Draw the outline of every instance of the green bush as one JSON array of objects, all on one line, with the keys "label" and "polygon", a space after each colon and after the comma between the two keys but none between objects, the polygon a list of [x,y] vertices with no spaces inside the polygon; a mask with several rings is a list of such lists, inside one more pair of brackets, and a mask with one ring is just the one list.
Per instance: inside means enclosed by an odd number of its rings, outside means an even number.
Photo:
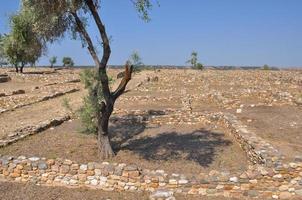
[{"label": "green bush", "polygon": [[197,63],[193,68],[194,69],[201,70],[205,69],[204,68],[203,64],[199,63]]},{"label": "green bush", "polygon": [[263,66],[263,70],[270,70],[270,67],[266,64]]},{"label": "green bush", "polygon": [[[97,80],[97,74],[94,69],[84,69],[80,74],[80,78],[83,83],[85,87],[88,91],[88,95],[83,98],[83,105],[80,109],[78,113],[79,113],[79,117],[82,123],[82,131],[83,133],[92,134],[97,134],[97,119],[96,117],[98,112],[100,112],[100,108],[98,104],[100,102],[104,99],[101,86],[98,87],[98,93],[96,99],[95,98],[92,94],[93,88],[94,88],[96,84],[95,80]],[[112,83],[112,79],[110,77],[109,79],[109,83]]]},{"label": "green bush", "polygon": [[74,62],[71,57],[63,57],[62,62],[64,67],[73,67],[74,66]]}]

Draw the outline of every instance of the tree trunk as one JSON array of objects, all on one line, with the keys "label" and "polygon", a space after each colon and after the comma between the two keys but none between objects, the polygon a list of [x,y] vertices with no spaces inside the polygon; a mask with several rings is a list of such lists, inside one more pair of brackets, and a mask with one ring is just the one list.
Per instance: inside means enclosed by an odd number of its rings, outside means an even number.
[{"label": "tree trunk", "polygon": [[114,150],[113,152],[110,142],[109,137],[110,136],[106,135],[99,134],[98,137],[98,146],[100,157],[103,161],[103,159],[108,159],[114,157],[115,155]]},{"label": "tree trunk", "polygon": [[24,64],[23,62],[20,68],[20,73],[23,73],[23,69],[25,65]]},{"label": "tree trunk", "polygon": [[102,116],[98,116],[98,146],[101,160],[102,159],[106,159],[114,157],[115,155],[114,151],[112,149],[110,142],[108,129],[109,123],[109,119],[113,109],[112,103],[108,103],[110,104],[106,106],[104,102],[101,107],[101,111],[99,114]]},{"label": "tree trunk", "polygon": [[15,66],[16,72],[17,74],[19,71],[18,66]]}]

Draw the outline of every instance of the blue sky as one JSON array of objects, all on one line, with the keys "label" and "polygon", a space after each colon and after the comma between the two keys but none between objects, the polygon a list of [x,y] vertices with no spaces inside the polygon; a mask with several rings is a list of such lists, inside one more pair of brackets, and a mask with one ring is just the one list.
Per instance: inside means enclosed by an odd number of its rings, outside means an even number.
[{"label": "blue sky", "polygon": [[[139,19],[132,5],[129,0],[103,0],[103,5],[101,9],[103,20],[107,28],[108,33],[112,38],[112,55],[109,64],[124,64],[133,50],[138,50],[145,64],[157,64],[184,65],[192,50],[198,51],[200,62],[207,65],[256,65],[261,66],[265,64],[282,67],[291,66],[302,66],[302,0],[188,0],[184,1],[166,0],[159,0],[160,7],[155,6],[151,12],[152,22],[146,23]],[[59,43],[50,45],[47,55],[40,59],[39,64],[48,64],[48,56],[58,56],[59,60],[64,56],[71,56],[77,65],[93,64],[92,60],[86,49],[82,49],[79,41],[72,41],[67,37]],[[19,0],[0,0],[0,33],[9,32],[8,16],[19,9]],[[97,32],[95,26],[90,26],[89,30],[93,38],[97,38]]]}]

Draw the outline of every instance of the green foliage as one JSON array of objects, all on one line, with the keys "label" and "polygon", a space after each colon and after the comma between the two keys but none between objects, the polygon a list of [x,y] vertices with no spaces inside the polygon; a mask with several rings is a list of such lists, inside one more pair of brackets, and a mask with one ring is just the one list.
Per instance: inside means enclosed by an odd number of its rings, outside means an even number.
[{"label": "green foliage", "polygon": [[83,132],[89,134],[96,134],[97,132],[97,121],[96,117],[98,112],[100,112],[99,107],[97,103],[102,101],[104,99],[101,87],[97,88],[99,89],[96,99],[92,94],[94,86],[95,87],[97,76],[94,69],[84,69],[80,74],[80,78],[85,87],[88,91],[88,95],[83,98],[83,106],[80,108],[79,113],[79,117],[82,123],[83,127]]},{"label": "green foliage", "polygon": [[[97,72],[96,74],[95,69],[85,69],[80,73],[80,77],[81,81],[84,85],[85,89],[87,89],[88,93],[88,95],[83,98],[83,105],[80,109],[78,113],[83,126],[83,130],[82,131],[83,133],[92,134],[97,134],[97,121],[96,117],[97,115],[100,111],[99,103],[103,101],[104,97],[102,92],[102,88],[98,85],[96,80],[98,79]],[[98,88],[97,96],[95,97],[93,94],[94,87]],[[109,84],[112,84],[113,80],[110,76],[109,79]]]},{"label": "green foliage", "polygon": [[4,39],[5,37],[0,34],[0,66],[8,64],[7,63],[7,62],[4,51]]},{"label": "green foliage", "polygon": [[54,56],[50,58],[49,61],[51,65],[52,68],[54,65],[57,61],[57,58],[58,57]]},{"label": "green foliage", "polygon": [[203,70],[202,69],[204,68],[203,64],[199,63],[198,60],[198,53],[195,51],[194,50],[191,54],[191,55],[190,59],[185,63],[189,63],[193,69]]},{"label": "green foliage", "polygon": [[203,70],[204,68],[203,64],[199,63],[197,63],[195,67],[194,68],[194,69]]},{"label": "green foliage", "polygon": [[[22,10],[31,13],[35,30],[44,40],[50,42],[54,42],[64,37],[66,32],[70,34],[73,39],[80,38],[85,46],[86,42],[78,31],[75,22],[71,13],[76,11],[85,25],[89,17],[88,12],[89,10],[85,0],[22,0]],[[129,0],[134,6],[140,17],[141,18],[146,21],[150,21],[149,12],[152,8],[152,0]],[[93,0],[96,7],[100,10],[101,0]]]},{"label": "green foliage", "polygon": [[142,59],[138,52],[139,51],[133,51],[133,52],[130,57],[128,61],[129,62],[130,62],[129,64],[133,65],[133,72],[135,73],[139,72],[143,69],[144,65],[142,61]]},{"label": "green foliage", "polygon": [[16,66],[20,63],[22,67],[27,64],[34,64],[42,55],[44,51],[44,45],[40,38],[35,34],[33,25],[32,24],[32,18],[30,14],[26,12],[20,12],[19,14],[12,16],[10,21],[11,29],[10,33],[4,37],[3,42],[3,49],[5,56],[10,63]]},{"label": "green foliage", "polygon": [[263,66],[263,70],[270,70],[270,67],[266,64]]},{"label": "green foliage", "polygon": [[62,61],[64,68],[65,66],[70,67],[74,66],[74,63],[71,57],[63,57]]}]

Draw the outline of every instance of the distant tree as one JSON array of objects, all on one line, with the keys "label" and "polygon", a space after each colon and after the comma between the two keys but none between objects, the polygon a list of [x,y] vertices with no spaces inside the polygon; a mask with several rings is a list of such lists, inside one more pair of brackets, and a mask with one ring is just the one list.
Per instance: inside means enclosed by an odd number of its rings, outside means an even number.
[{"label": "distant tree", "polygon": [[[144,62],[143,64],[142,60],[141,56],[140,56],[138,51],[133,51],[133,52],[130,57],[129,60],[129,64],[132,65],[133,65],[133,72],[137,72],[141,71],[142,66],[143,68]],[[124,76],[124,73],[123,74]]]},{"label": "distant tree", "polygon": [[5,36],[0,34],[0,67],[2,67],[2,66],[7,64],[7,60],[5,56],[4,49],[4,42]]},{"label": "distant tree", "polygon": [[191,54],[191,57],[190,58],[186,63],[190,64],[193,69],[197,69],[201,70],[205,67],[200,63],[198,61],[198,53],[195,51],[194,50]]},{"label": "distant tree", "polygon": [[[125,74],[116,90],[112,91],[109,86],[109,79],[107,73],[107,66],[111,53],[109,38],[99,12],[102,7],[101,5],[102,1],[100,0],[26,0],[22,0],[22,9],[30,12],[34,19],[35,30],[43,37],[45,41],[52,42],[64,37],[65,33],[72,33],[73,38],[77,38],[81,39],[83,46],[87,48],[95,63],[95,71],[96,75],[93,79],[92,88],[89,95],[99,111],[96,115],[98,138],[98,145],[101,158],[109,158],[115,155],[113,151],[110,143],[108,127],[109,123],[109,119],[114,109],[114,105],[119,96],[123,94],[127,85],[131,78],[132,70],[132,66],[125,64]],[[102,42],[102,55],[100,59],[97,52],[96,46],[93,42],[86,26],[91,20],[86,19],[91,16],[99,32]],[[151,0],[130,0],[133,4],[136,10],[140,13],[140,17],[146,21],[150,20],[147,13],[152,6]],[[99,101],[98,96],[103,96],[103,100]]]},{"label": "distant tree", "polygon": [[10,20],[11,30],[9,34],[4,37],[3,43],[3,47],[5,56],[10,63],[15,66],[17,72],[19,72],[18,66],[20,65],[20,72],[23,73],[23,69],[26,64],[34,65],[34,64],[42,55],[45,49],[41,40],[34,31],[33,24],[32,26],[33,19],[31,15],[27,12],[21,12],[16,15],[12,16]]},{"label": "distant tree", "polygon": [[263,70],[270,70],[270,69],[269,65],[265,64],[263,67]]},{"label": "distant tree", "polygon": [[133,52],[130,57],[130,61],[132,65],[136,66],[140,66],[143,65],[142,59],[141,56],[140,56],[138,51],[133,51]]},{"label": "distant tree", "polygon": [[54,56],[50,58],[49,61],[51,65],[51,67],[52,69],[55,63],[56,65],[57,59],[57,58],[58,57]]},{"label": "distant tree", "polygon": [[62,62],[64,67],[67,67],[65,66],[70,67],[74,66],[74,62],[71,57],[63,57]]}]

